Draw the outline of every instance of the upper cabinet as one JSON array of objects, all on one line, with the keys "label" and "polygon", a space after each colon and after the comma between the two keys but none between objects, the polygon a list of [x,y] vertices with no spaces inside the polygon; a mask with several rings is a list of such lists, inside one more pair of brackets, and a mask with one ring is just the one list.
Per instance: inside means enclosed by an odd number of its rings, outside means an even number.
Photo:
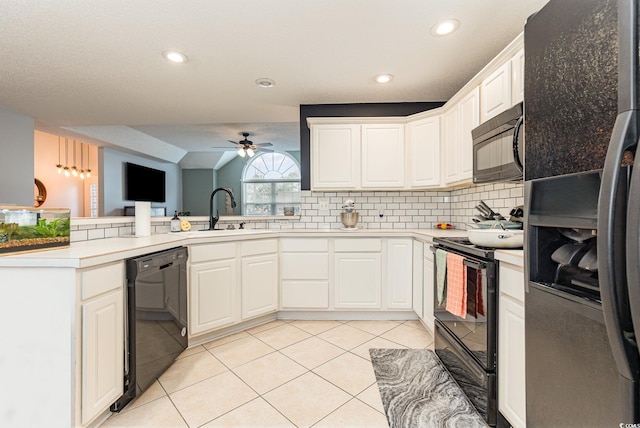
[{"label": "upper cabinet", "polygon": [[483,122],[495,116],[508,108],[512,105],[511,87],[512,83],[511,76],[511,61],[507,61],[501,66],[486,78],[482,82],[481,86],[482,96],[481,107],[482,105],[482,120]]},{"label": "upper cabinet", "polygon": [[307,118],[311,133],[311,189],[320,191],[337,190],[400,190],[446,188],[472,184],[473,166],[473,143],[471,131],[482,123],[524,100],[524,43],[522,33],[514,41],[501,52],[442,107],[403,118],[397,117]]},{"label": "upper cabinet", "polygon": [[311,145],[311,184],[313,189],[359,189],[361,180],[360,175],[361,171],[360,164],[361,158],[360,125],[346,124],[320,124],[312,126]]},{"label": "upper cabinet", "polygon": [[442,143],[445,154],[445,184],[453,184],[467,181],[471,183],[473,170],[473,159],[471,130],[479,125],[480,121],[480,91],[477,87],[463,97],[459,102],[448,109],[444,114],[445,131],[443,136]]},{"label": "upper cabinet", "polygon": [[361,151],[362,155],[362,179],[361,183],[363,188],[371,188],[386,189],[395,188],[400,189],[404,187],[405,181],[405,155],[404,124],[373,124],[371,125],[362,125],[361,131],[362,139]]},{"label": "upper cabinet", "polygon": [[407,124],[408,155],[410,168],[410,186],[413,188],[420,188],[435,187],[441,185],[441,178],[440,137],[441,131],[440,127],[441,123],[440,115],[412,121]]},{"label": "upper cabinet", "polygon": [[352,118],[353,123],[345,123],[344,120],[336,119],[336,123],[319,123],[311,125],[311,166],[312,190],[328,190],[387,189],[403,189],[405,185],[405,150],[404,123],[383,123],[357,124],[357,118]]},{"label": "upper cabinet", "polygon": [[519,50],[511,60],[512,88],[512,102],[511,100],[512,106],[524,101],[524,49]]}]

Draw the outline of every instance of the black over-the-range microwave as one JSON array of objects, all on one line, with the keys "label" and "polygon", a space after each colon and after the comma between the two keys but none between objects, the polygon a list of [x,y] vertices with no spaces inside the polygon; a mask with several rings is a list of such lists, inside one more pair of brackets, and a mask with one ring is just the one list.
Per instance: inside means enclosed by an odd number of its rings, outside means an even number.
[{"label": "black over-the-range microwave", "polygon": [[488,120],[472,130],[473,148],[473,182],[477,184],[521,180],[523,177],[522,148],[523,126],[523,104],[520,103]]}]

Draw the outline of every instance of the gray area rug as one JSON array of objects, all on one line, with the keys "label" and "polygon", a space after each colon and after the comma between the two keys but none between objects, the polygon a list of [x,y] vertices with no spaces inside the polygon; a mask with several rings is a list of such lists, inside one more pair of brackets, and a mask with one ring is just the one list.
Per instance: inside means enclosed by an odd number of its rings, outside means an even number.
[{"label": "gray area rug", "polygon": [[484,421],[469,402],[466,397],[432,351],[409,349],[370,349],[370,354],[385,412],[390,428],[415,428],[448,427],[483,428],[487,426]]}]

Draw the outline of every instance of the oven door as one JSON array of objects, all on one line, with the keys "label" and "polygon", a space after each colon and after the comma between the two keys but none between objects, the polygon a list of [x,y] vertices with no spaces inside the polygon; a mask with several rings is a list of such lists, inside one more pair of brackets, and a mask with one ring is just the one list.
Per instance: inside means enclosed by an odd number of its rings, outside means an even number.
[{"label": "oven door", "polygon": [[435,325],[435,342],[434,347],[437,355],[478,412],[490,426],[495,426],[497,418],[497,385],[495,372],[487,372],[474,361],[468,358],[466,350],[459,344],[451,333],[436,320]]},{"label": "oven door", "polygon": [[[497,330],[497,314],[495,261],[476,258],[445,248],[445,251],[461,255],[465,258],[463,263],[467,273],[467,314],[463,317],[457,316],[446,310],[446,288],[441,302],[438,301],[438,292],[436,287],[434,299],[434,316],[476,360],[485,370],[491,371],[495,370],[496,364]],[[434,260],[434,271],[438,271],[437,261]]]}]

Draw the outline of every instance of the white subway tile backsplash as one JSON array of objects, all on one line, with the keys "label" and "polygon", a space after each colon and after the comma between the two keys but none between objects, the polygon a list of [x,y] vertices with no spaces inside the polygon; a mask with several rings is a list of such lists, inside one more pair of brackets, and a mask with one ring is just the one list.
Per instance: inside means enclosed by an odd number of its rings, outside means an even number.
[{"label": "white subway tile backsplash", "polygon": [[[245,227],[249,229],[270,229],[274,230],[293,229],[332,229],[341,228],[340,215],[344,201],[352,198],[360,215],[358,227],[372,229],[426,229],[434,228],[437,222],[450,223],[457,229],[468,229],[473,216],[477,213],[475,207],[482,199],[497,212],[508,218],[511,208],[523,204],[523,183],[496,183],[448,191],[435,191],[379,192],[375,191],[357,192],[320,192],[302,191],[301,196],[300,218],[288,220],[247,220]],[[108,224],[87,224],[71,226],[71,241],[75,242],[134,234],[133,219],[130,223]],[[170,227],[168,221],[152,225],[152,233],[168,233]],[[208,221],[192,221],[192,230],[208,229]],[[237,223],[220,220],[221,228],[233,223],[237,228]]]},{"label": "white subway tile backsplash", "polygon": [[95,229],[87,230],[87,240],[102,239],[106,238],[105,237],[105,229],[97,229],[93,228]]}]

